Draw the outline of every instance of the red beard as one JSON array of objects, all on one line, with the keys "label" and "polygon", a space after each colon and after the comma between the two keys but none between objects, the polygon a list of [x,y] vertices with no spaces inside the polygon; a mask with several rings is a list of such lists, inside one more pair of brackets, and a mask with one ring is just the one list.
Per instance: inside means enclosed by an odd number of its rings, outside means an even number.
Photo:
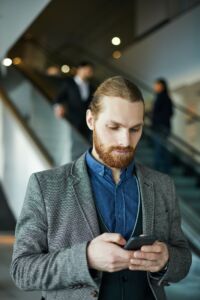
[{"label": "red beard", "polygon": [[[117,168],[121,169],[127,167],[132,161],[134,157],[135,150],[133,147],[129,146],[128,147],[114,146],[107,148],[102,144],[96,133],[95,129],[94,128],[93,135],[93,142],[97,153],[100,159],[108,166],[113,168]],[[117,152],[113,152],[117,150],[119,151],[123,151],[123,153]]]}]

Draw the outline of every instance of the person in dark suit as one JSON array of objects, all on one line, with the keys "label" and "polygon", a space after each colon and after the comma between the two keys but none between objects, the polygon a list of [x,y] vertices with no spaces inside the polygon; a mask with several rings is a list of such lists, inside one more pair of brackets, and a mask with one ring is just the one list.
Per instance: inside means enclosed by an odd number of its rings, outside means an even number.
[{"label": "person in dark suit", "polygon": [[70,77],[65,80],[64,84],[62,89],[58,95],[55,100],[54,106],[54,110],[56,117],[61,118],[65,118],[75,126],[81,134],[88,138],[88,134],[89,132],[86,124],[85,115],[88,106],[91,100],[92,94],[94,90],[92,86],[89,81],[93,76],[94,72],[94,68],[91,62],[82,62],[78,65],[76,74],[74,77]]},{"label": "person in dark suit", "polygon": [[152,113],[152,128],[155,134],[154,139],[155,148],[154,163],[154,168],[159,171],[166,173],[170,173],[171,166],[171,162],[170,155],[168,151],[162,141],[166,139],[169,135],[171,130],[171,120],[173,113],[173,104],[168,92],[168,88],[166,80],[162,78],[155,80],[154,89],[156,95]]}]

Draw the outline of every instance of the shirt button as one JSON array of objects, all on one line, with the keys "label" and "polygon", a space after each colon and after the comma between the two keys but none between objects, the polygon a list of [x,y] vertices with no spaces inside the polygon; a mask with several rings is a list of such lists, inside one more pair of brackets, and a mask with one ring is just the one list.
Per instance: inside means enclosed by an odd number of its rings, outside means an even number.
[{"label": "shirt button", "polygon": [[97,298],[99,293],[98,292],[97,290],[93,290],[91,293],[91,297],[92,296],[95,298]]}]

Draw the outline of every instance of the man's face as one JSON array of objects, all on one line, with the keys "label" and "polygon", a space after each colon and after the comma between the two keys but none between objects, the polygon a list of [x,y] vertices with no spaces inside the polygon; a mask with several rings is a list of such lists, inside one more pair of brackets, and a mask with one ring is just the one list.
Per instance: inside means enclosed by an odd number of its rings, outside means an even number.
[{"label": "man's face", "polygon": [[92,78],[94,74],[94,72],[93,67],[88,65],[89,66],[79,67],[77,70],[77,74],[84,80],[88,80]]},{"label": "man's face", "polygon": [[87,113],[87,122],[88,126],[93,132],[93,154],[102,162],[108,166],[114,168],[119,168],[119,169],[127,167],[133,159],[136,147],[141,137],[144,117],[144,106],[142,102],[129,102],[124,99],[117,97],[104,96],[102,100],[102,111],[98,115],[96,121],[90,110]]}]

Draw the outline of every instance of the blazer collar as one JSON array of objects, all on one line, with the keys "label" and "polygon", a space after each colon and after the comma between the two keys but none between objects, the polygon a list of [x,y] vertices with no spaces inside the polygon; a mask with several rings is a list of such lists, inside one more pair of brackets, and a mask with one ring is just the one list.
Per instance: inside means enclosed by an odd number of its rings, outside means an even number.
[{"label": "blazer collar", "polygon": [[100,231],[96,211],[95,205],[92,193],[91,185],[85,161],[85,152],[81,157],[72,164],[71,170],[71,174],[73,178],[73,186],[76,197],[78,201],[79,206],[88,226],[92,238],[96,237],[96,236],[100,235]]},{"label": "blazer collar", "polygon": [[[136,163],[136,173],[139,183],[141,195],[142,204],[143,220],[143,234],[148,235],[154,234],[153,233],[154,217],[155,205],[155,201],[154,188],[153,183],[150,177],[150,170],[147,168],[143,166],[138,163]],[[152,172],[151,175],[152,177]]]}]

